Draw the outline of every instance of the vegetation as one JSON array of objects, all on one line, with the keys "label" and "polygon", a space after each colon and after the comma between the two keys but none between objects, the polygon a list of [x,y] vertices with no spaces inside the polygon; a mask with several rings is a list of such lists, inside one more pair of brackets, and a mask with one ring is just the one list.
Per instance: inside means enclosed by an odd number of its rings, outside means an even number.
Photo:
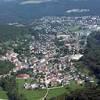
[{"label": "vegetation", "polygon": [[19,79],[18,79],[16,80],[18,85],[18,89],[19,93],[24,95],[26,99],[27,97],[27,100],[38,100],[42,98],[45,94],[46,93],[46,89],[41,90],[43,89],[30,90],[23,89],[25,88],[23,86],[25,82],[29,83],[33,80],[27,79],[29,80]]},{"label": "vegetation", "polygon": [[18,71],[17,71],[16,75],[21,74],[30,74],[28,75],[33,76],[33,71],[30,67],[30,69],[22,69]]},{"label": "vegetation", "polygon": [[[26,99],[27,97],[27,100],[38,100],[44,97],[47,91],[46,89],[42,89],[28,90],[24,89],[23,85],[24,85],[25,82],[29,83],[33,81],[30,79],[25,80],[23,79],[18,79],[15,81],[17,81],[19,92],[25,96]],[[78,85],[76,82],[72,81],[71,84],[63,87],[54,88],[50,89],[49,90],[47,97],[47,100],[54,98],[59,98],[58,97],[60,98],[61,95],[63,99],[63,96],[65,96],[65,94],[69,94],[69,93],[78,89],[80,90],[84,88],[84,86]],[[53,99],[55,100],[57,99]]]},{"label": "vegetation", "polygon": [[0,90],[0,99],[8,99],[7,93],[1,89]]},{"label": "vegetation", "polygon": [[100,78],[100,32],[99,31],[97,32],[92,32],[90,36],[88,37],[87,46],[85,51],[84,56],[82,60],[84,63],[86,65],[95,73],[98,78]]},{"label": "vegetation", "polygon": [[18,90],[15,78],[14,76],[5,76],[7,77],[2,77],[0,80],[0,87],[2,87],[5,92],[6,90],[8,97],[8,99],[11,100],[26,100],[26,99],[23,95],[18,93]]},{"label": "vegetation", "polygon": [[10,73],[8,72],[11,71],[13,67],[14,69],[15,65],[8,61],[0,61],[0,75],[6,74]]},{"label": "vegetation", "polygon": [[2,42],[10,40],[20,39],[22,37],[26,34],[28,33],[28,29],[23,27],[18,27],[6,25],[0,25],[0,42]]},{"label": "vegetation", "polygon": [[65,100],[100,100],[100,87],[97,88],[93,87],[95,88],[91,87],[93,88],[88,88],[81,91],[78,91],[78,90],[72,93],[68,96],[67,96]]},{"label": "vegetation", "polygon": [[26,99],[22,96],[24,95],[19,94],[18,91],[18,90],[15,78],[14,76],[10,76],[6,75],[11,73],[9,73],[12,69],[13,67],[14,69],[15,65],[8,61],[0,61],[0,75],[4,75],[0,77],[0,98],[3,99],[7,99],[8,98],[10,100],[24,100]]},{"label": "vegetation", "polygon": [[[78,84],[74,81],[72,81],[71,84],[65,86],[60,88],[50,90],[50,91],[48,95],[48,99],[53,100],[65,100],[66,95],[70,95],[73,91],[80,91],[84,89],[84,85],[80,85]],[[69,99],[68,98],[68,100],[69,100]]]}]

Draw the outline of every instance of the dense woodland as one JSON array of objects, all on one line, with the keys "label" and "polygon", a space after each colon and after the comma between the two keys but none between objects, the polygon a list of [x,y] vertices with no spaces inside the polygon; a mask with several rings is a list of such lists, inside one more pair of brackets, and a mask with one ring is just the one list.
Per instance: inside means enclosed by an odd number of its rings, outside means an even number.
[{"label": "dense woodland", "polygon": [[15,65],[8,61],[0,61],[0,75],[7,74],[12,70],[12,68],[16,67],[15,66]]},{"label": "dense woodland", "polygon": [[87,44],[83,59],[82,60],[86,66],[87,65],[94,73],[95,75],[96,73],[96,75],[100,80],[100,32],[92,32],[90,36],[88,38]]},{"label": "dense woodland", "polygon": [[69,96],[66,97],[66,100],[100,100],[100,87],[90,87],[92,88],[88,88],[81,91],[72,92]]},{"label": "dense woodland", "polygon": [[24,37],[26,33],[27,34],[28,33],[28,29],[25,27],[18,27],[7,25],[0,25],[0,42],[5,42],[3,41],[7,42],[6,41],[19,39]]}]

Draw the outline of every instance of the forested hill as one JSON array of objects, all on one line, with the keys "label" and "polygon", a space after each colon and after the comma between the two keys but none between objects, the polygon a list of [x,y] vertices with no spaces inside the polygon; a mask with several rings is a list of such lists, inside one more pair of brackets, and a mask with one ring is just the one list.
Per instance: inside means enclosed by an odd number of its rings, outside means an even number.
[{"label": "forested hill", "polygon": [[0,25],[0,42],[6,42],[4,41],[14,40],[18,38],[21,39],[19,38],[24,37],[24,35],[28,33],[28,29],[24,27],[19,27],[7,25]]},{"label": "forested hill", "polygon": [[68,96],[67,96],[65,100],[100,100],[100,87],[94,87],[86,89],[85,89],[81,91],[76,91],[71,94]]},{"label": "forested hill", "polygon": [[87,43],[87,45],[83,59],[84,63],[90,67],[91,70],[92,68],[92,70],[96,75],[96,77],[97,75],[99,79],[100,77],[100,32],[99,31],[97,32],[92,32],[88,38]]}]

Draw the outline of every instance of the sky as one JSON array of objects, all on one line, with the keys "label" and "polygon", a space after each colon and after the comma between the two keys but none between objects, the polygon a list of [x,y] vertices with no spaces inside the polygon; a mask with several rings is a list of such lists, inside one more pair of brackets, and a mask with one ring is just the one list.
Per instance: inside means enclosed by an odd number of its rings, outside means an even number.
[{"label": "sky", "polygon": [[[64,1],[62,0],[0,0],[2,2],[17,2],[22,5],[31,4],[38,4],[42,3],[51,2]],[[80,1],[89,1],[87,0],[70,0],[71,1],[77,2]],[[65,0],[67,1],[69,1],[67,0]]]},{"label": "sky", "polygon": [[100,15],[100,0],[0,0],[0,22],[4,23],[5,22],[30,22],[34,19],[39,18],[46,16],[81,16],[96,15]]},{"label": "sky", "polygon": [[58,0],[28,0],[24,1],[26,0],[23,1],[19,4],[24,4],[22,5],[29,4],[38,4],[48,2],[54,2]]},{"label": "sky", "polygon": [[0,0],[0,1],[9,2],[13,2],[18,1],[28,3],[38,3],[47,2],[54,1],[58,1],[56,0]]}]

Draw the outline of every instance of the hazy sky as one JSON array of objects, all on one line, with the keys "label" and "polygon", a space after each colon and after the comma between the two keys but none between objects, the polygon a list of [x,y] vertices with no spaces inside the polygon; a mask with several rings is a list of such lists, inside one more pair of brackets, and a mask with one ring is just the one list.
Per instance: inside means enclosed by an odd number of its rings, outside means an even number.
[{"label": "hazy sky", "polygon": [[22,1],[21,4],[37,4],[46,2],[50,2],[53,1],[53,2],[57,0],[24,0],[26,1]]}]

